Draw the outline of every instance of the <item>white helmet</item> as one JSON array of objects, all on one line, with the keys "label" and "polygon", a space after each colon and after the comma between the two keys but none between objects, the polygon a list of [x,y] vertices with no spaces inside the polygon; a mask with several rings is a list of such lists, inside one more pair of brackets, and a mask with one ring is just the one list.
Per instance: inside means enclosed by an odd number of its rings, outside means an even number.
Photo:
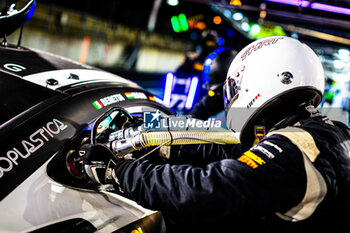
[{"label": "white helmet", "polygon": [[226,80],[224,84],[224,93],[226,108],[227,127],[240,133],[241,144],[252,145],[254,141],[255,127],[262,124],[268,130],[278,122],[294,112],[301,104],[311,102],[316,107],[321,101],[324,88],[324,72],[320,60],[310,47],[293,38],[278,36],[274,36],[261,39],[253,42],[240,51],[232,62],[228,71]]}]

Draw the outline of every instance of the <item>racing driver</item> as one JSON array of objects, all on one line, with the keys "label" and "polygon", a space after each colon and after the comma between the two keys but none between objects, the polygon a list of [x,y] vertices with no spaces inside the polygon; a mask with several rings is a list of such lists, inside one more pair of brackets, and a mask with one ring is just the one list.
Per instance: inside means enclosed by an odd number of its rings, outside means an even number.
[{"label": "racing driver", "polygon": [[[85,154],[84,161],[86,169],[97,161],[106,163],[111,160],[115,161],[111,176],[108,169],[102,168],[100,172],[87,174],[89,178],[104,183],[112,183],[117,192],[148,208],[161,211],[168,225],[168,231],[179,232],[189,231],[196,232],[327,232],[346,232],[350,225],[350,132],[346,125],[323,116],[315,107],[320,103],[324,87],[324,76],[322,66],[316,54],[306,45],[293,38],[279,36],[261,39],[253,42],[238,53],[230,66],[224,86],[227,123],[228,128],[240,133],[240,144],[223,146],[214,144],[197,146],[182,146],[173,158],[172,163],[157,163],[148,158],[132,160],[116,159],[107,147],[100,145],[82,145],[80,153]],[[97,174],[105,173],[104,177],[97,179]]]}]

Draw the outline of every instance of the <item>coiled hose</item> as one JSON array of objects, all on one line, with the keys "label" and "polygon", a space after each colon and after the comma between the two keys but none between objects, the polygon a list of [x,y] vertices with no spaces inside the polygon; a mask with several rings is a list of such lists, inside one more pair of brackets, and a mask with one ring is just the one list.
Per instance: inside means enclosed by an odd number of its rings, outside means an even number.
[{"label": "coiled hose", "polygon": [[140,134],[140,143],[143,148],[146,147],[162,145],[162,144],[167,145],[173,145],[196,144],[206,144],[211,143],[232,144],[236,144],[240,142],[235,138],[231,132],[226,132],[222,131],[218,132],[208,132],[184,131],[186,132],[180,131],[176,131],[174,132],[154,132],[144,133]]},{"label": "coiled hose", "polygon": [[219,144],[238,144],[239,140],[234,136],[232,132],[228,131],[172,131],[167,131],[163,132],[145,132],[131,137],[124,140],[119,140],[111,142],[111,147],[114,152],[121,155],[126,154],[139,149],[153,146],[170,145],[202,144],[218,143]]}]

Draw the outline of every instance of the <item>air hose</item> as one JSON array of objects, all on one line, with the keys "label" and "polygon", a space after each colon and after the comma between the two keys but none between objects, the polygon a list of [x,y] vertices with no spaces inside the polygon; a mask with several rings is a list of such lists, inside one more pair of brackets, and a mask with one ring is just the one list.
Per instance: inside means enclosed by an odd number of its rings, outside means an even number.
[{"label": "air hose", "polygon": [[239,140],[234,136],[232,132],[228,131],[172,131],[158,132],[144,132],[126,139],[122,140],[117,140],[110,143],[110,148],[119,156],[124,155],[133,151],[153,146],[169,145],[204,144],[216,143],[221,144],[238,144]]}]

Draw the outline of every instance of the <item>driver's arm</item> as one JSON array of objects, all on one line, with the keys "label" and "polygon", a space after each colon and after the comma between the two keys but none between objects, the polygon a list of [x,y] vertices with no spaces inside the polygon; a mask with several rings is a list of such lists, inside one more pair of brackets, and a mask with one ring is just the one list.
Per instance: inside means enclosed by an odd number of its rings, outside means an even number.
[{"label": "driver's arm", "polygon": [[[296,205],[301,201],[305,192],[306,176],[302,154],[297,147],[292,144],[285,138],[279,135],[274,135],[257,144],[266,150],[252,149],[241,156],[238,160],[232,159],[225,159],[211,163],[204,167],[196,167],[184,164],[180,165],[157,165],[147,160],[139,160],[132,162],[128,162],[128,166],[116,167],[115,174],[119,180],[122,188],[127,196],[145,207],[162,211],[164,215],[176,218],[185,218],[194,220],[211,221],[234,216],[251,216],[271,214],[278,212],[284,212]],[[278,144],[278,147],[270,146]]]},{"label": "driver's arm", "polygon": [[203,166],[213,162],[218,161],[224,159],[237,159],[242,153],[242,148],[241,144],[229,144],[223,145],[213,143],[213,144],[186,145],[179,146],[177,151],[172,150],[172,154],[171,156],[170,163],[177,164],[182,164],[187,163],[196,166]]}]

